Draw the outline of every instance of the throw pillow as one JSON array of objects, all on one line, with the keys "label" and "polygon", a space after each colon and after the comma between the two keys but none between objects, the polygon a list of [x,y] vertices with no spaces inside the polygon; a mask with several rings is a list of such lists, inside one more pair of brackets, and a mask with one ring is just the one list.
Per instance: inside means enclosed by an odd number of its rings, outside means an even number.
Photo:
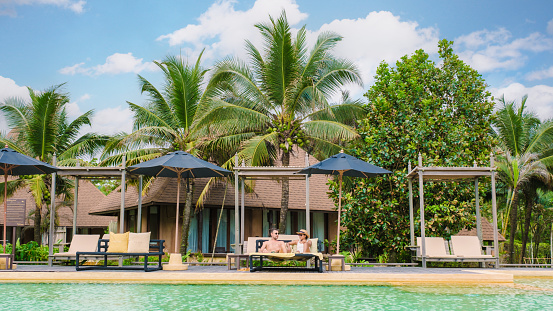
[{"label": "throw pillow", "polygon": [[147,233],[130,233],[129,235],[128,248],[127,252],[130,253],[149,253],[150,232],[145,232]]},{"label": "throw pillow", "polygon": [[129,232],[128,232],[121,234],[116,234],[112,232],[110,232],[110,239],[108,248],[107,252],[116,253],[126,253],[128,248],[129,234]]}]

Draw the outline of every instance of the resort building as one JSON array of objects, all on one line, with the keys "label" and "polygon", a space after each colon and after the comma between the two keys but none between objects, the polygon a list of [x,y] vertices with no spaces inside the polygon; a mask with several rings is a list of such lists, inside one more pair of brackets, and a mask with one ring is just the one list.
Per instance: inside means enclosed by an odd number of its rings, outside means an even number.
[{"label": "resort building", "polygon": [[[211,188],[202,208],[195,209],[196,203],[209,178],[198,178],[189,182],[194,182],[193,205],[193,214],[189,234],[189,249],[193,252],[232,252],[235,238],[235,191],[234,184],[219,183]],[[136,187],[128,186],[125,193],[125,231],[135,232],[139,221],[141,221],[141,232],[151,232],[153,239],[164,239],[167,252],[173,252],[174,244],[177,186],[177,178],[156,178],[142,198],[142,218],[138,220],[138,192]],[[257,237],[268,236],[269,227],[278,227],[282,188],[279,180],[264,179],[251,182],[252,192],[247,192],[244,201],[245,208],[244,217],[244,235],[246,242],[248,237]],[[314,175],[309,178],[310,236],[322,240],[334,240],[337,229],[336,225],[337,215],[334,202],[328,196],[328,177],[324,175]],[[298,230],[306,227],[306,180],[290,180],[289,208],[286,234],[293,234]],[[121,205],[121,189],[117,188],[92,210],[90,214],[119,216]],[[295,147],[289,165],[300,168],[305,167],[305,151]],[[186,194],[186,179],[181,183],[180,204],[180,212],[184,209]],[[319,162],[315,158],[309,156],[309,165]],[[182,219],[179,220],[179,232],[182,227]],[[279,166],[278,161],[275,166]]]},{"label": "resort building", "polygon": [[[79,180],[77,215],[77,233],[82,234],[103,234],[110,222],[114,222],[118,219],[115,217],[91,215],[90,213],[91,209],[104,199],[105,195],[89,181],[85,180]],[[28,187],[22,187],[16,191],[13,195],[8,198],[8,204],[13,200],[25,200],[25,222],[23,227],[16,227],[16,237],[20,239],[20,243],[26,243],[34,239],[34,216],[30,214],[36,210],[35,200]],[[54,243],[66,243],[70,242],[73,235],[73,202],[64,202],[64,204],[58,204],[65,200],[59,196],[57,200],[58,207],[56,211],[56,222]],[[8,243],[12,243],[14,239],[12,238],[13,232],[12,227],[8,227],[7,234]],[[48,232],[42,233],[42,245],[48,245]],[[3,199],[0,203],[2,207],[0,213],[0,226],[3,226]],[[43,210],[43,221],[47,216]],[[0,236],[4,233],[0,230]]]}]

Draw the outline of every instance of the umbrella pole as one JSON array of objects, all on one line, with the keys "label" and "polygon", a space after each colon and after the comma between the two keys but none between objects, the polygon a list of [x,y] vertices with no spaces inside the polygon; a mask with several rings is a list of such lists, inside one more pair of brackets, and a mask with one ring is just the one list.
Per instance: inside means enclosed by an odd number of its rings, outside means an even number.
[{"label": "umbrella pole", "polygon": [[341,210],[342,190],[342,179],[343,173],[344,172],[340,171],[339,180],[339,208],[338,212],[339,212],[338,216],[338,220],[337,239],[337,247],[336,254],[339,255],[340,243],[340,239],[341,215]]},{"label": "umbrella pole", "polygon": [[[4,208],[3,227],[3,249],[4,255],[6,252],[6,232],[7,212],[7,171],[5,171],[4,178]],[[14,245],[13,242],[12,245]]]},{"label": "umbrella pole", "polygon": [[180,251],[178,248],[178,242],[179,222],[179,206],[180,192],[181,176],[179,171],[178,175],[177,192],[177,196],[176,215],[176,222],[175,241],[175,253],[180,253]]}]

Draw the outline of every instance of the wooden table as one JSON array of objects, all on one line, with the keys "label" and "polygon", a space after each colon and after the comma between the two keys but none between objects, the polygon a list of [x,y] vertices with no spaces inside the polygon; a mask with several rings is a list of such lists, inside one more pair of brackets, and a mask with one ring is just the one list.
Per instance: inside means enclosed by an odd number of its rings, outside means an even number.
[{"label": "wooden table", "polygon": [[341,271],[345,271],[345,256],[341,255],[332,255],[328,257],[328,266],[327,271],[333,271],[331,270],[332,264],[332,260],[340,260],[341,262]]},{"label": "wooden table", "polygon": [[[0,258],[4,258],[6,259],[6,263],[5,268],[7,270],[12,270],[13,268],[14,255],[12,254],[0,254]],[[9,266],[8,264],[9,261]]]},{"label": "wooden table", "polygon": [[[242,260],[246,260],[246,265],[243,267],[248,267],[249,265],[249,255],[245,254],[228,254],[227,257],[227,262],[228,270],[232,270],[236,269],[236,270],[240,270],[241,262]],[[235,268],[233,269],[232,266],[232,259],[234,259],[235,264]]]}]

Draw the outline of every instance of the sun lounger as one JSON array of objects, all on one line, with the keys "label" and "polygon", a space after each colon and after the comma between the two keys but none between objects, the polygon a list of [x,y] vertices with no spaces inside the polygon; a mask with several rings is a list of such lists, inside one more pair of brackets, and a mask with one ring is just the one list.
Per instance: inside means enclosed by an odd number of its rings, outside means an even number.
[{"label": "sun lounger", "polygon": [[74,235],[70,244],[69,250],[66,252],[57,253],[52,255],[53,260],[76,260],[76,252],[97,252],[98,243],[100,235],[96,234],[90,235],[82,235],[76,234],[78,235]]},{"label": "sun lounger", "polygon": [[495,261],[496,257],[489,255],[482,255],[482,247],[479,239],[475,236],[451,236],[451,242],[452,250],[455,255],[462,258],[462,261],[482,262],[489,261]]}]

